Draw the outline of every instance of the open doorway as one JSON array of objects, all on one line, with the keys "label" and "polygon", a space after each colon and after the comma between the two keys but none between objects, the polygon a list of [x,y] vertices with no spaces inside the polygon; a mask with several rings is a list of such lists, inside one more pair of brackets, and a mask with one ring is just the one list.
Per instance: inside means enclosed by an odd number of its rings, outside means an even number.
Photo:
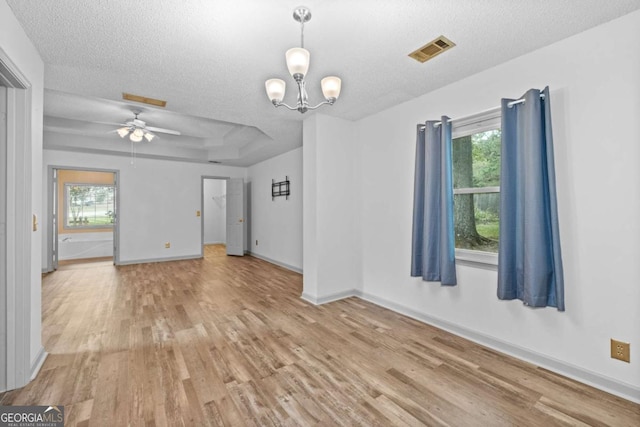
[{"label": "open doorway", "polygon": [[67,264],[110,260],[116,265],[118,257],[117,233],[118,191],[118,171],[57,167],[50,167],[49,204],[50,221],[49,240],[49,272],[57,269],[59,263]]},{"label": "open doorway", "polygon": [[226,215],[227,203],[227,178],[213,177],[202,177],[202,255],[207,257],[207,254],[220,254],[226,252],[226,245],[227,241],[226,226],[227,219]]},{"label": "open doorway", "polygon": [[[224,243],[217,243],[217,253],[223,253],[227,255],[244,256],[244,240],[246,223],[244,219],[244,183],[242,178],[233,178],[210,176],[202,176],[202,198],[201,203],[203,214],[201,222],[201,256],[205,258],[205,247],[207,241],[220,241],[221,237],[215,237],[214,229],[220,227],[224,234],[218,232],[217,236],[223,236]],[[206,229],[210,229],[210,234],[206,235]]]}]

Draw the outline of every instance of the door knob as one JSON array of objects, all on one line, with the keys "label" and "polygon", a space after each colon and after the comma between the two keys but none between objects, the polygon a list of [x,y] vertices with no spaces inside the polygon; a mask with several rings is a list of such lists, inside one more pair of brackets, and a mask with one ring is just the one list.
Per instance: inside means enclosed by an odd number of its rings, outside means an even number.
[{"label": "door knob", "polygon": [[243,221],[242,217],[240,220],[239,218],[239,222],[242,223]]}]

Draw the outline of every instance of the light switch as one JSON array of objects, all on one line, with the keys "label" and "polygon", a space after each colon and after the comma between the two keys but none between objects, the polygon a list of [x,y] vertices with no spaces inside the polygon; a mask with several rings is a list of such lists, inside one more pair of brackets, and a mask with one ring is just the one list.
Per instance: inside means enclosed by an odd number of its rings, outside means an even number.
[{"label": "light switch", "polygon": [[201,211],[199,210],[196,211],[196,216],[199,217],[201,216]]}]

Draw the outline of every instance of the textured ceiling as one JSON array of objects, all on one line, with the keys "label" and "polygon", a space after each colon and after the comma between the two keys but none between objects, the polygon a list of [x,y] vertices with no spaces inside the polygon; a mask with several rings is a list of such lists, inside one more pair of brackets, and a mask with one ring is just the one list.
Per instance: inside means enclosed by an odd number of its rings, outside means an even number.
[{"label": "textured ceiling", "polygon": [[[117,135],[104,133],[111,128],[91,122],[120,122],[130,119],[134,105],[121,102],[122,91],[169,101],[164,110],[145,106],[141,118],[152,126],[180,130],[182,137],[160,136],[157,146],[172,145],[171,157],[202,161],[219,160],[227,164],[246,166],[302,145],[302,120],[306,115],[272,107],[264,92],[264,80],[275,76],[285,79],[289,89],[284,101],[295,105],[294,83],[287,73],[283,52],[299,44],[299,25],[291,16],[299,1],[180,0],[6,0],[45,61],[45,126],[51,132],[98,136],[105,139],[104,151],[120,151]],[[322,101],[319,80],[326,75],[336,74],[343,79],[343,91],[337,103],[320,111],[354,121],[640,8],[640,0],[550,0],[528,1],[500,0],[434,0],[428,1],[306,0],[313,16],[305,28],[305,46],[311,53],[311,64],[307,79],[310,103]],[[458,46],[422,65],[406,55],[441,34]],[[155,141],[142,149],[152,152]],[[73,149],[83,149],[80,142]]]}]

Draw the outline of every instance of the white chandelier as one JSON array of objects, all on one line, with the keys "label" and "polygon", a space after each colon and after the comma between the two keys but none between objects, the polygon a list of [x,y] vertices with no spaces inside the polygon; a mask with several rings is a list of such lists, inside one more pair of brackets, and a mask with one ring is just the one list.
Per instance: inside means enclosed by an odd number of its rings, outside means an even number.
[{"label": "white chandelier", "polygon": [[293,18],[301,24],[301,47],[289,49],[285,56],[288,69],[291,75],[297,83],[298,89],[297,105],[292,107],[282,102],[285,94],[286,84],[284,80],[278,79],[270,79],[265,82],[266,91],[269,98],[275,107],[283,106],[291,110],[296,110],[303,114],[309,110],[313,110],[325,104],[333,105],[340,95],[341,87],[341,78],[334,76],[329,76],[322,79],[321,84],[323,94],[326,100],[313,107],[309,106],[307,93],[305,87],[305,82],[304,78],[308,71],[310,59],[310,54],[308,50],[304,49],[304,24],[311,19],[311,13],[309,9],[303,6],[294,9]]}]

